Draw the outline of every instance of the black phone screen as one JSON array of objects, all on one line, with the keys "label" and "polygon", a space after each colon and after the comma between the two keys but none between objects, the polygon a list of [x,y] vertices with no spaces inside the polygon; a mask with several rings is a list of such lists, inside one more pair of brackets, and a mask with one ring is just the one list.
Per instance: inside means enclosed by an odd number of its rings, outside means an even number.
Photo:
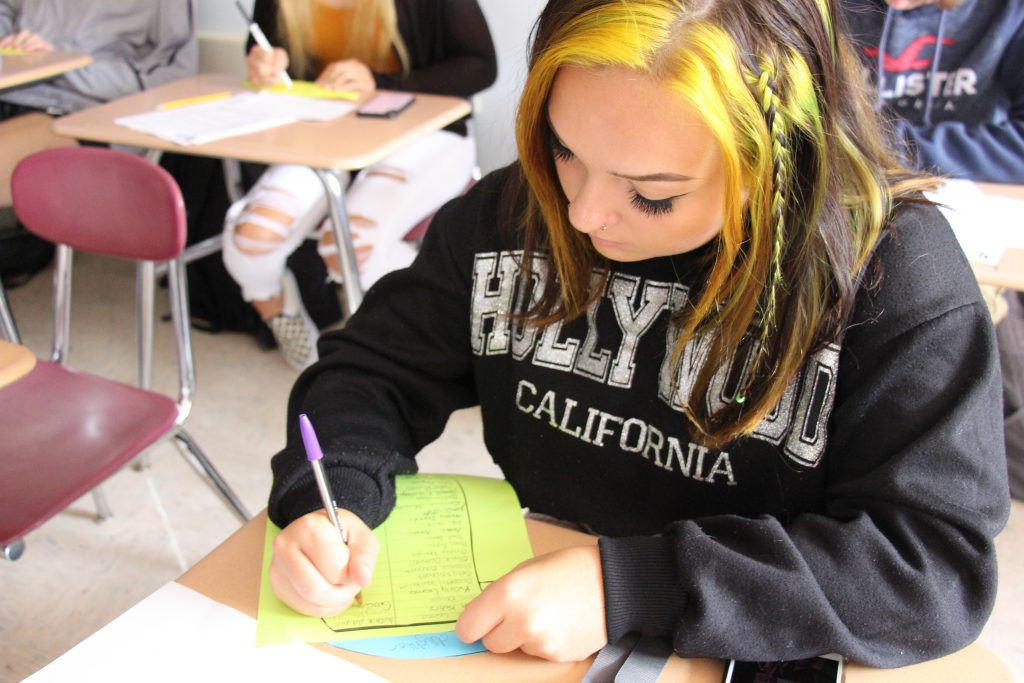
[{"label": "black phone screen", "polygon": [[723,683],[839,683],[842,679],[842,662],[836,659],[817,657],[809,659],[771,662],[753,662],[731,661],[727,666]]}]

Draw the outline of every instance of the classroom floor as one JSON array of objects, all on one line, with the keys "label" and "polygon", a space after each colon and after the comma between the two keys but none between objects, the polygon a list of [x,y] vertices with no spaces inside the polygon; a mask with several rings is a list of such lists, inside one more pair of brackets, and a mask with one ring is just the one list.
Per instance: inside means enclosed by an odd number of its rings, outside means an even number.
[{"label": "classroom floor", "polygon": [[[238,527],[236,519],[170,444],[154,449],[148,470],[125,469],[104,486],[116,516],[103,524],[94,523],[91,497],[86,497],[27,537],[25,555],[15,563],[0,561],[0,683],[21,681],[196,562]],[[185,425],[253,513],[264,507],[270,480],[269,458],[283,443],[286,396],[297,374],[274,352],[262,352],[247,335],[194,333],[198,385],[193,411]],[[119,262],[85,256],[76,260],[76,306],[70,357],[73,365],[132,381],[134,376],[133,268]],[[1015,501],[1009,525],[997,540],[1000,557],[1000,591],[995,611],[980,641],[1000,655],[1024,682],[1024,504]],[[501,476],[484,451],[478,411],[468,410],[454,414],[444,435],[419,457],[423,470]],[[7,293],[25,343],[42,356],[49,346],[49,271]],[[158,327],[156,358],[172,349],[167,324]],[[169,362],[154,368],[155,386],[172,388]],[[98,294],[87,294],[95,282]]]}]

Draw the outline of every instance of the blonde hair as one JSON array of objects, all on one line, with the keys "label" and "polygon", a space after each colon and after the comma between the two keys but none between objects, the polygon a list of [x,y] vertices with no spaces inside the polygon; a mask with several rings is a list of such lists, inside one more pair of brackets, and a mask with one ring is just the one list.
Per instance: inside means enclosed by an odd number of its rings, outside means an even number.
[{"label": "blonde hair", "polygon": [[[550,0],[536,26],[530,67],[516,122],[521,174],[528,189],[524,221],[525,259],[546,251],[557,275],[545,282],[538,302],[523,316],[538,325],[579,316],[601,290],[592,286],[591,272],[608,265],[568,221],[567,204],[552,161],[552,135],[547,118],[548,97],[561,66],[626,68],[652,75],[695,106],[721,147],[725,177],[724,220],[701,292],[688,308],[678,313],[674,359],[677,363],[686,344],[699,336],[709,343],[709,350],[684,413],[706,443],[717,446],[752,432],[778,402],[813,350],[840,337],[854,304],[861,274],[888,219],[894,201],[932,184],[903,167],[887,143],[862,84],[859,62],[834,23],[832,0]],[[754,360],[742,381],[735,401],[713,413],[704,397],[714,373],[742,347],[755,349]]]},{"label": "blonde hair", "polygon": [[[398,29],[394,0],[356,0],[347,49],[349,56],[367,64],[378,64],[386,61],[394,50],[405,74],[409,74],[410,64],[407,47]],[[317,0],[280,0],[278,7],[279,25],[282,29],[280,38],[287,45],[290,61],[296,74],[309,74],[313,68],[313,62],[310,52],[314,19],[314,6]]]}]

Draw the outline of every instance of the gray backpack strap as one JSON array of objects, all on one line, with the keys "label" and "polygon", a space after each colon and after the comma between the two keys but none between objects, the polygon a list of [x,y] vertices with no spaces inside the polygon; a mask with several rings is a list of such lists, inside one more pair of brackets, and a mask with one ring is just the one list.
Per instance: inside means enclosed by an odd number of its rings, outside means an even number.
[{"label": "gray backpack strap", "polygon": [[629,633],[617,642],[608,644],[598,651],[595,661],[580,683],[614,683],[617,674],[637,643],[640,639],[640,635],[635,633]]},{"label": "gray backpack strap", "polygon": [[670,642],[666,638],[644,637],[640,639],[619,670],[614,679],[614,683],[655,683],[673,652]]},{"label": "gray backpack strap", "polygon": [[615,643],[610,643],[599,651],[594,663],[583,679],[581,683],[655,683],[673,651],[668,640],[663,638],[645,637],[631,632]]}]

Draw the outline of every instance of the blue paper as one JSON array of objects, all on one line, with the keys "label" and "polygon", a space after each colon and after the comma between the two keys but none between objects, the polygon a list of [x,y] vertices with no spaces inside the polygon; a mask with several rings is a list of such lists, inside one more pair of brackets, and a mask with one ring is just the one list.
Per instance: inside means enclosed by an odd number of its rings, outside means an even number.
[{"label": "blue paper", "polygon": [[400,659],[420,659],[450,657],[485,652],[486,648],[478,641],[471,643],[464,643],[455,635],[454,631],[440,633],[357,639],[329,642],[334,647],[364,654]]}]

